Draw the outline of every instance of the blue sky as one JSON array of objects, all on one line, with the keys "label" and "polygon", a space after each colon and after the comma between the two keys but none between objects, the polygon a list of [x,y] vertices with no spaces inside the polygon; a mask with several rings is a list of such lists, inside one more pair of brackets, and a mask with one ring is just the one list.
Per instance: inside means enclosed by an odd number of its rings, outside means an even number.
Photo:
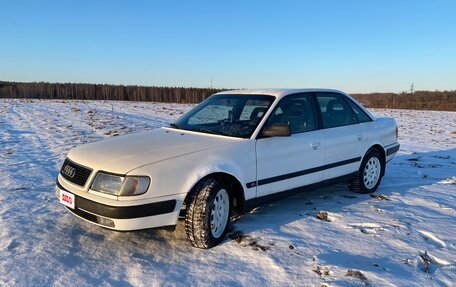
[{"label": "blue sky", "polygon": [[0,7],[0,80],[98,83],[209,87],[213,78],[213,86],[219,88],[294,87],[320,87],[335,88],[350,92],[399,92],[409,89],[411,82],[420,90],[435,90],[456,89],[456,1],[255,1],[27,1],[2,1]]}]

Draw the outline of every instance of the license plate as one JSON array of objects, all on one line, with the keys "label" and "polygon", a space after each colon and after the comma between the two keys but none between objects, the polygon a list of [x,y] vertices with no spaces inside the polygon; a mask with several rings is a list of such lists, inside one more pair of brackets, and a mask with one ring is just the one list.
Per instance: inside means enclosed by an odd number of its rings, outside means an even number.
[{"label": "license plate", "polygon": [[59,189],[60,196],[59,197],[60,203],[72,209],[76,208],[75,207],[75,198],[74,194]]}]

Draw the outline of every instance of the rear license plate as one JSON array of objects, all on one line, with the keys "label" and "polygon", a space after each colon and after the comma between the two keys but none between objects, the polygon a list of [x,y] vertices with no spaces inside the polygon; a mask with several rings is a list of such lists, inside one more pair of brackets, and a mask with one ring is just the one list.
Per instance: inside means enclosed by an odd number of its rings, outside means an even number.
[{"label": "rear license plate", "polygon": [[59,191],[60,195],[59,197],[60,203],[72,209],[76,208],[75,207],[75,198],[74,194],[70,193],[60,189]]}]

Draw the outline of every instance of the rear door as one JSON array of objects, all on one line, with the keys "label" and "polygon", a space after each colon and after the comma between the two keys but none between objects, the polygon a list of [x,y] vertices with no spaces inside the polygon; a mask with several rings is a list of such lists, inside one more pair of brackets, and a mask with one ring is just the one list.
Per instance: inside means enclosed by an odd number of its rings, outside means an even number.
[{"label": "rear door", "polygon": [[343,95],[336,93],[326,93],[320,92],[315,94],[316,103],[320,110],[322,127],[324,132],[324,140],[326,149],[325,164],[325,169],[323,175],[324,180],[330,179],[350,174],[358,170],[360,163],[368,144],[368,139],[366,126],[360,122],[353,109]]},{"label": "rear door", "polygon": [[318,129],[318,125],[316,113],[311,94],[307,93],[304,94],[291,95],[282,99],[269,117],[265,125],[267,127],[275,123],[286,123],[290,125],[292,135],[288,137],[276,137],[262,138],[258,139],[256,144],[257,162],[257,196],[259,197],[322,181],[323,173],[319,168],[324,165],[325,151],[322,139],[322,131]]}]

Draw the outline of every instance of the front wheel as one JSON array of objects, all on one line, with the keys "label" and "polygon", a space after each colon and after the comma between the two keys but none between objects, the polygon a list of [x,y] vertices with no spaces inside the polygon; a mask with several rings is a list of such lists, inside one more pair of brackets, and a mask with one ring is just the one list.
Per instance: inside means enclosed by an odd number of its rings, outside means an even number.
[{"label": "front wheel", "polygon": [[382,154],[378,150],[374,149],[370,149],[366,154],[362,162],[356,178],[352,183],[352,188],[354,192],[361,193],[371,193],[375,192],[380,184],[385,166],[385,163]]},{"label": "front wheel", "polygon": [[194,189],[189,201],[185,219],[185,227],[187,236],[193,246],[206,249],[217,245],[223,240],[227,232],[230,218],[231,206],[230,194],[228,188],[220,180],[213,178],[207,178],[198,184]]}]

